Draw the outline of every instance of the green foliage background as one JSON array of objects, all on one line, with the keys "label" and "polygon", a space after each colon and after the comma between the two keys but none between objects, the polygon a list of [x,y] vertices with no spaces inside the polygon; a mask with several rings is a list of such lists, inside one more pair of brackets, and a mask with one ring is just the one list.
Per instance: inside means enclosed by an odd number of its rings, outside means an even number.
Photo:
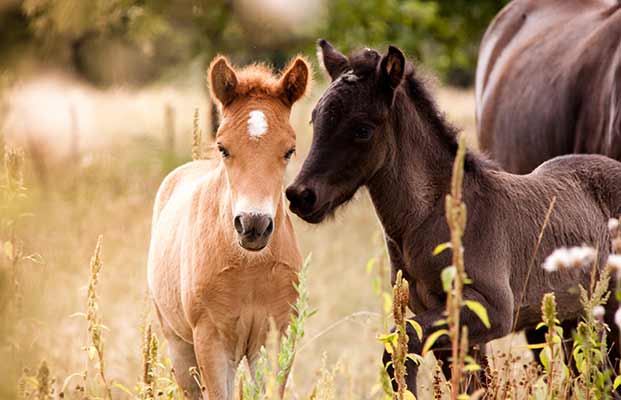
[{"label": "green foliage background", "polygon": [[26,59],[69,70],[98,85],[118,83],[141,85],[174,73],[176,68],[198,60],[205,64],[217,53],[229,54],[238,62],[265,58],[280,67],[291,55],[302,52],[312,55],[317,37],[324,37],[347,52],[359,47],[368,46],[384,49],[388,44],[396,44],[410,55],[438,72],[443,79],[452,84],[467,85],[472,84],[479,42],[483,33],[495,14],[506,4],[507,0],[458,0],[442,1],[420,0],[320,0],[313,15],[309,15],[303,26],[273,30],[272,26],[243,13],[248,2],[225,0],[9,0],[0,0],[0,71],[26,71],[34,67]]}]

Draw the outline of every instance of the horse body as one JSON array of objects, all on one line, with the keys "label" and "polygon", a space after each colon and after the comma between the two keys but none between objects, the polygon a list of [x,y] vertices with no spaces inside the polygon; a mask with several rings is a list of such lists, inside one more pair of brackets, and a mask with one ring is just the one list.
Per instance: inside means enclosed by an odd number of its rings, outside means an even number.
[{"label": "horse body", "polygon": [[[309,222],[318,223],[352,197],[359,187],[366,185],[384,230],[394,278],[400,269],[410,284],[410,306],[426,337],[441,327],[435,323],[444,316],[446,297],[441,284],[441,271],[451,263],[449,251],[433,256],[435,246],[449,240],[450,234],[445,217],[445,196],[450,190],[451,173],[457,148],[456,131],[445,121],[423,83],[400,51],[392,46],[384,57],[373,50],[366,50],[347,59],[322,40],[322,57],[334,81],[318,103],[313,113],[314,133],[311,150],[293,184],[286,191],[292,211]],[[467,309],[461,311],[461,322],[468,327],[470,344],[482,344],[520,329],[533,328],[540,320],[541,300],[545,292],[556,292],[560,320],[575,320],[582,310],[575,292],[579,283],[588,286],[593,272],[591,267],[546,272],[540,267],[547,256],[558,247],[588,245],[599,249],[599,266],[603,265],[609,253],[608,219],[621,213],[621,163],[600,155],[579,155],[559,157],[545,163],[528,175],[516,175],[500,170],[496,165],[473,153],[467,152],[464,170],[463,198],[469,212],[463,239],[466,272],[473,282],[463,288],[464,299],[477,301],[485,307],[492,327],[488,330],[475,314]],[[449,374],[445,338],[436,342],[435,356],[444,360],[445,374]],[[420,354],[423,341],[411,329],[409,333],[409,351]],[[537,240],[551,202],[556,196],[556,202],[539,246]],[[408,388],[416,389],[416,367],[412,362],[408,367]],[[607,319],[613,315],[614,301],[609,304]],[[613,349],[612,358],[619,357],[617,344]]]},{"label": "horse body", "polygon": [[488,29],[481,44],[476,76],[476,114],[480,148],[487,152],[507,170],[516,173],[527,173],[546,160],[559,155],[574,153],[597,153],[621,160],[621,4],[594,0],[515,0],[500,12]]},{"label": "horse body", "polygon": [[[290,106],[305,92],[309,71],[306,62],[298,59],[278,82],[268,74],[262,87],[254,87],[262,82],[256,78],[267,71],[252,69],[235,73],[225,60],[213,63],[211,70],[211,86],[223,106],[223,122],[216,136],[222,157],[212,154],[212,159],[192,162],[178,168],[166,177],[157,194],[154,210],[152,234],[148,266],[148,284],[164,334],[169,342],[176,380],[190,398],[231,399],[236,367],[243,358],[247,357],[252,369],[269,330],[271,317],[280,333],[287,328],[292,305],[297,297],[295,286],[301,258],[291,221],[284,203],[282,189],[284,170],[295,143],[295,135],[288,123]],[[198,366],[205,389],[203,394],[188,371]],[[290,94],[290,82],[296,85],[297,93]]]},{"label": "horse body", "polygon": [[[600,266],[609,250],[609,238],[605,222],[612,216],[621,214],[621,196],[616,195],[613,202],[607,193],[605,202],[594,201],[593,182],[605,189],[609,185],[621,185],[621,164],[603,157],[589,156],[584,158],[585,167],[590,168],[598,164],[607,169],[608,178],[597,179],[576,175],[576,158],[565,161],[560,157],[544,164],[529,175],[517,176],[501,171],[472,170],[465,176],[463,194],[468,211],[468,221],[463,239],[467,273],[475,283],[469,290],[485,294],[482,298],[494,308],[502,305],[496,314],[503,314],[502,329],[493,334],[501,337],[512,331],[534,326],[541,320],[540,305],[543,293],[556,292],[558,300],[560,320],[575,318],[581,311],[579,299],[567,290],[581,284],[588,288],[592,271],[588,269],[567,270],[560,273],[548,273],[541,268],[546,256],[559,247],[589,244],[600,249]],[[438,201],[419,217],[423,221],[408,220],[406,224],[413,227],[403,230],[404,220],[397,226],[390,226],[391,217],[397,213],[406,213],[411,204],[417,204],[415,196],[390,203],[393,210],[387,210],[386,197],[397,198],[400,187],[378,182],[374,179],[369,184],[370,193],[386,232],[388,242],[393,244],[391,259],[402,260],[402,267],[412,283],[411,307],[417,315],[431,309],[445,307],[445,297],[439,277],[441,272],[451,261],[449,255],[431,255],[436,245],[449,240],[450,234],[445,221],[444,201]],[[537,252],[536,239],[541,228],[550,203],[555,196],[555,205]],[[445,187],[437,195],[441,197],[449,188]],[[531,268],[527,287],[524,280]],[[476,297],[481,294],[470,293]]]}]

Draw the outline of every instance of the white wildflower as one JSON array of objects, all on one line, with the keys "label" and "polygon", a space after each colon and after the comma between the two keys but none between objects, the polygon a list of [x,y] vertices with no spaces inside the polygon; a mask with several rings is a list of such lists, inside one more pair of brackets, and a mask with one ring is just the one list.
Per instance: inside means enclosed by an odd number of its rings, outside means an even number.
[{"label": "white wildflower", "polygon": [[580,268],[592,264],[595,259],[596,251],[591,247],[583,245],[583,246],[572,247],[570,248],[562,247],[555,250],[546,259],[542,267],[542,268],[548,272],[553,272],[560,269],[575,268]]},{"label": "white wildflower", "polygon": [[619,227],[619,220],[616,218],[610,218],[608,222],[608,228],[611,233],[616,232]]},{"label": "white wildflower", "polygon": [[619,307],[615,313],[614,318],[614,320],[616,325],[621,329],[621,307],[620,308]]},{"label": "white wildflower", "polygon": [[611,270],[615,272],[616,276],[617,279],[621,279],[621,255],[614,254],[610,254],[607,261],[607,264]]},{"label": "white wildflower", "polygon": [[592,313],[593,317],[597,320],[602,320],[605,314],[605,310],[603,306],[602,305],[598,305],[594,307],[593,306]]}]

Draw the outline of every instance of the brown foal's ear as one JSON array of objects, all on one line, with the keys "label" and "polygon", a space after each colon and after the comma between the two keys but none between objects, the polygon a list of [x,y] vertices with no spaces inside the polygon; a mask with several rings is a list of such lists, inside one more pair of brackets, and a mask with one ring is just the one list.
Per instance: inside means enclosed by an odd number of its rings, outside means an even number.
[{"label": "brown foal's ear", "polygon": [[393,46],[389,46],[388,53],[382,57],[379,68],[379,84],[392,93],[399,85],[403,79],[405,67],[405,57],[401,50]]},{"label": "brown foal's ear", "polygon": [[217,98],[221,105],[225,106],[231,103],[235,99],[238,82],[235,72],[229,64],[227,59],[222,56],[218,56],[211,63],[209,71],[209,81],[212,98]]},{"label": "brown foal's ear", "polygon": [[349,61],[344,55],[337,50],[327,41],[323,39],[319,39],[318,44],[318,51],[317,53],[319,64],[323,65],[333,81],[337,79],[342,73],[350,69]]},{"label": "brown foal's ear", "polygon": [[286,104],[291,105],[301,98],[306,92],[309,85],[311,71],[308,63],[303,57],[297,57],[283,73],[279,83],[281,92],[281,97]]}]

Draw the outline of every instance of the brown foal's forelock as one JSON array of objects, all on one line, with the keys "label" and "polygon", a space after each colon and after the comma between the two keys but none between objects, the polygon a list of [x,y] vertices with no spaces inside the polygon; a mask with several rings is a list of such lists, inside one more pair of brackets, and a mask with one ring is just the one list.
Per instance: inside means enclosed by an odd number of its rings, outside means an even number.
[{"label": "brown foal's forelock", "polygon": [[[445,296],[439,274],[450,262],[450,254],[432,255],[434,247],[450,238],[445,220],[444,199],[449,190],[450,177],[457,146],[457,131],[448,124],[411,63],[407,62],[399,49],[392,47],[382,57],[377,51],[368,49],[347,58],[325,41],[320,41],[321,59],[333,81],[313,111],[313,140],[310,152],[293,184],[286,191],[291,210],[310,223],[318,223],[363,186],[367,188],[384,230],[394,277],[399,269],[410,283],[410,306],[426,336],[438,329],[435,323],[445,311]],[[599,248],[601,266],[609,251],[608,218],[621,214],[621,163],[602,156],[563,156],[545,163],[529,175],[519,176],[505,172],[479,155],[468,151],[465,164],[463,196],[468,209],[468,222],[464,236],[466,271],[474,282],[464,289],[464,298],[480,302],[488,311],[492,328],[487,329],[473,313],[463,309],[461,319],[469,329],[470,343],[481,344],[519,330],[535,326],[540,319],[540,303],[544,292],[556,292],[561,320],[577,319],[581,307],[577,298],[568,291],[579,284],[587,285],[591,275],[589,268],[548,274],[539,266],[556,247],[587,244]],[[537,252],[535,246],[548,206],[555,196],[556,204]],[[416,367],[409,363],[407,381],[411,390],[416,389]],[[420,354],[422,342],[410,331],[409,350]],[[535,267],[525,285],[529,261],[533,256]],[[447,353],[436,349],[436,356],[446,361]],[[614,344],[611,356],[618,357],[619,346]],[[439,348],[446,344],[440,339]]]}]

